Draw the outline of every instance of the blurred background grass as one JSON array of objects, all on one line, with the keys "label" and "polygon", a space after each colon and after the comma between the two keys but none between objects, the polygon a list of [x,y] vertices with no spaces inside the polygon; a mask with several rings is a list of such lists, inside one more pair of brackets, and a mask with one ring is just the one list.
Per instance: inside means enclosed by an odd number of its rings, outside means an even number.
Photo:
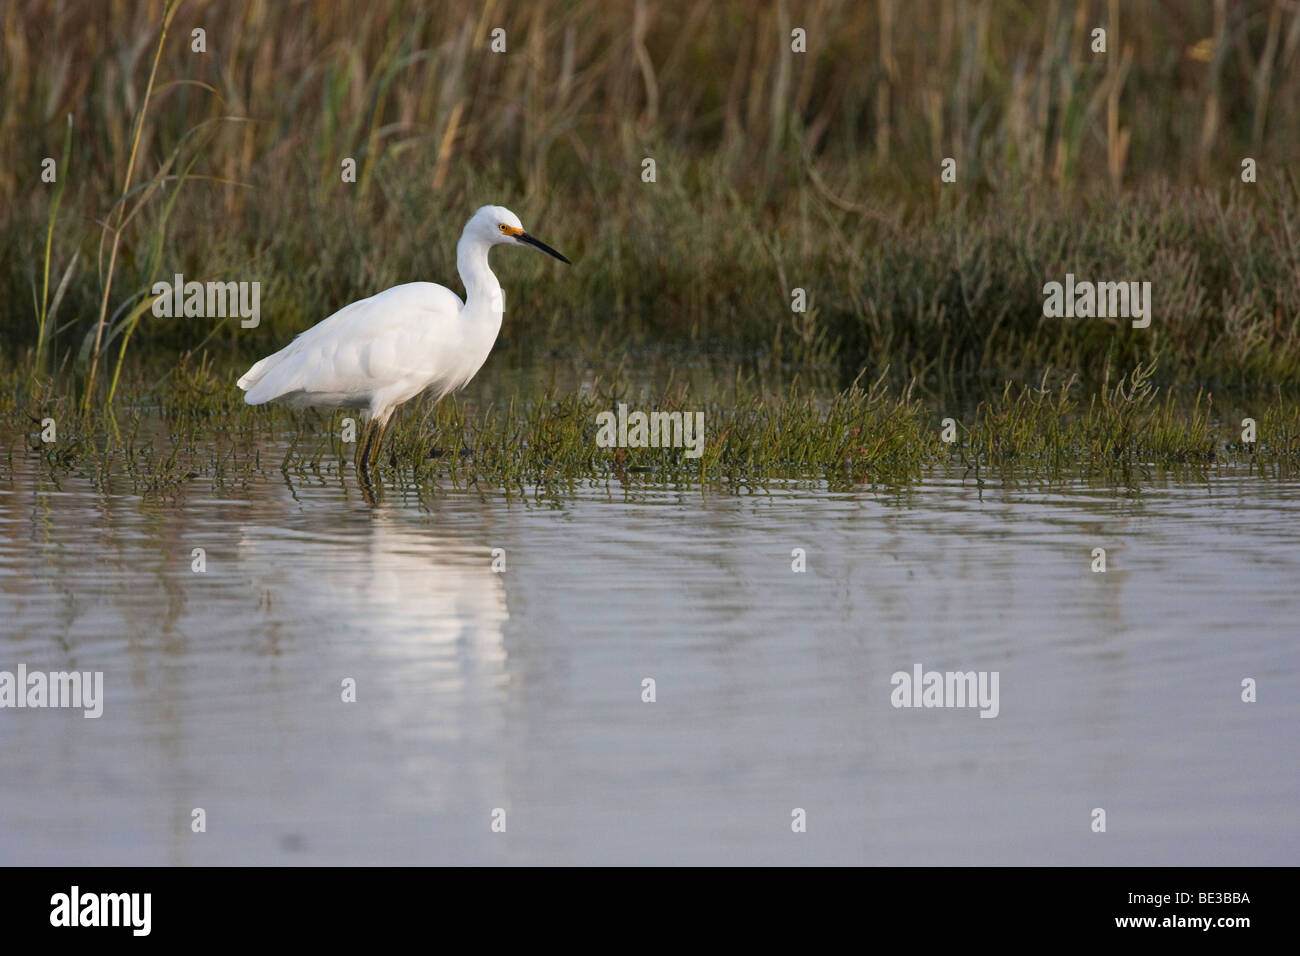
[{"label": "blurred background grass", "polygon": [[[129,334],[132,364],[165,367],[184,351],[205,350],[221,378],[347,303],[403,281],[432,280],[456,287],[453,246],[470,211],[486,201],[511,206],[531,230],[576,260],[570,269],[524,254],[494,258],[507,292],[507,317],[496,359],[521,367],[671,348],[677,356],[819,376],[838,385],[885,370],[929,393],[978,397],[1009,379],[1038,382],[1046,366],[1095,384],[1147,362],[1157,382],[1256,388],[1300,386],[1300,191],[1294,167],[1300,136],[1300,4],[1289,2],[918,0],[911,2],[669,2],[210,2],[183,0],[159,46],[164,3],[7,0],[0,80],[0,326],[8,363],[81,377],[98,350],[114,361]],[[1042,285],[1069,272],[1081,278],[1152,281],[1155,319],[1146,332],[1112,321],[1044,319]],[[262,325],[138,314],[152,283],[179,272],[188,279],[261,281]],[[44,158],[59,159],[58,183],[40,182]],[[1241,183],[1242,158],[1258,163],[1259,183]],[[791,313],[792,288],[807,290],[809,311]],[[957,183],[939,181],[943,158],[956,159]],[[1106,54],[1090,51],[1094,28],[1108,29]],[[806,30],[807,53],[791,52],[793,29]],[[356,159],[357,182],[341,182],[341,162]],[[641,181],[644,158],[656,160],[657,183]],[[506,53],[489,50],[494,28],[505,30]],[[191,51],[193,29],[204,29],[207,53]]]}]

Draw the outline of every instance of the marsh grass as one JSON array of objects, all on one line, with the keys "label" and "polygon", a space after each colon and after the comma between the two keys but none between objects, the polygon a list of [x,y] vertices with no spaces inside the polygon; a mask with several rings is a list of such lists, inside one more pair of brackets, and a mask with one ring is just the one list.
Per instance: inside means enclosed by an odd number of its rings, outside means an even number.
[{"label": "marsh grass", "polygon": [[[837,389],[890,368],[892,386],[944,401],[986,398],[1008,379],[1030,385],[1046,366],[1076,374],[1089,388],[1152,362],[1155,381],[1214,389],[1300,387],[1300,195],[1287,167],[1300,136],[1300,11],[1275,4],[1128,3],[1107,57],[1089,52],[1090,29],[1118,15],[1118,4],[915,1],[904,12],[896,3],[750,2],[338,3],[319,5],[184,2],[173,5],[16,0],[5,7],[8,68],[0,72],[0,259],[3,301],[37,303],[34,323],[18,308],[0,310],[0,328],[10,362],[67,369],[88,408],[110,400],[93,371],[112,345],[118,378],[128,345],[161,368],[203,343],[233,371],[349,302],[405,280],[430,279],[454,285],[454,240],[472,208],[501,200],[577,263],[572,270],[521,257],[497,263],[508,293],[507,360],[525,365],[561,352],[594,355],[651,344],[731,353],[784,374],[827,376]],[[1042,285],[1065,275],[1153,281],[1157,318],[1145,334],[1100,320],[1065,323],[1042,318]],[[230,321],[154,318],[144,306],[152,282],[176,274],[262,282],[265,321],[253,331]],[[42,157],[59,155],[71,113],[73,157],[56,189],[33,183]],[[807,55],[789,53],[789,30],[798,24],[811,38]],[[1240,182],[1241,157],[1258,160],[1260,182]],[[508,53],[488,52],[489,30],[506,29]],[[939,162],[957,160],[958,183],[939,183]],[[342,158],[358,160],[357,183],[340,182]],[[210,51],[192,53],[190,30],[205,28]],[[655,157],[659,181],[642,183],[640,162]],[[793,288],[807,290],[808,312],[790,312]],[[58,323],[44,302],[57,274]]]},{"label": "marsh grass", "polygon": [[[973,482],[1087,480],[1119,489],[1137,488],[1161,474],[1201,481],[1229,472],[1286,480],[1300,474],[1300,404],[1279,395],[1228,416],[1204,392],[1181,398],[1151,383],[1152,367],[1145,365],[1090,393],[1075,378],[1046,375],[1034,386],[1012,384],[969,409],[949,410],[890,388],[883,374],[875,383],[831,391],[792,384],[779,394],[743,376],[704,395],[681,383],[651,393],[628,380],[591,382],[589,388],[479,399],[413,400],[396,417],[373,478],[377,487],[434,495],[441,489],[472,489],[491,494],[561,496],[582,487],[710,489],[743,493],[790,481],[833,489],[905,487],[938,474]],[[203,490],[247,490],[269,482],[356,484],[352,446],[340,441],[345,413],[244,406],[207,359],[189,360],[152,388],[133,375],[118,409],[83,414],[72,399],[51,389],[33,398],[23,392],[15,372],[0,405],[0,446],[10,475],[18,456],[34,456],[52,484],[75,476],[106,492],[177,497]],[[688,459],[681,448],[600,448],[596,443],[597,415],[628,399],[644,410],[705,412],[704,454]],[[1240,420],[1247,413],[1257,420],[1257,443],[1242,444]],[[40,422],[48,416],[58,423],[57,443],[40,441]],[[941,440],[943,417],[957,423],[957,441]]]},{"label": "marsh grass", "polygon": [[[490,368],[520,374],[519,387],[402,409],[379,476],[388,486],[555,490],[579,482],[747,488],[787,479],[841,487],[910,484],[939,469],[966,478],[1087,475],[1120,485],[1162,468],[1199,475],[1230,467],[1286,477],[1295,467],[1300,359],[1300,185],[1287,168],[1300,133],[1300,11],[1277,3],[1187,4],[1117,3],[836,2],[492,3],[102,3],[17,0],[4,6],[6,70],[0,71],[0,288],[0,383],[6,459],[36,454],[52,480],[79,473],[99,486],[160,495],[295,476],[344,480],[352,450],[338,441],[340,415],[246,408],[233,382],[248,364],[349,302],[404,281],[430,279],[454,286],[455,238],[475,205],[504,201],[576,264],[567,270],[540,257],[497,255],[508,313]],[[675,450],[596,448],[594,414],[632,394],[641,408],[705,410],[708,442],[699,460]],[[1070,272],[1082,279],[1152,282],[1155,318],[1147,331],[1117,321],[1044,319],[1042,286]],[[151,284],[174,276],[261,282],[262,324],[151,315]],[[35,184],[43,156],[63,156],[57,185]],[[1237,422],[1248,413],[1259,422],[1259,445],[1241,447]],[[1109,54],[1089,52],[1091,28],[1111,27]],[[32,438],[44,417],[59,422],[54,446]],[[488,52],[489,30],[506,29],[508,53]],[[809,53],[790,53],[792,27],[807,29]],[[577,369],[586,389],[559,384],[555,368]],[[943,417],[960,422],[958,443],[938,440]],[[1259,183],[1240,182],[1243,155],[1258,161]],[[939,182],[942,158],[957,160],[958,183]],[[192,52],[190,30],[207,30],[208,53]],[[342,159],[357,160],[357,182],[341,182]],[[641,181],[643,158],[656,159],[657,182]],[[807,312],[791,312],[793,289],[806,290]]]}]

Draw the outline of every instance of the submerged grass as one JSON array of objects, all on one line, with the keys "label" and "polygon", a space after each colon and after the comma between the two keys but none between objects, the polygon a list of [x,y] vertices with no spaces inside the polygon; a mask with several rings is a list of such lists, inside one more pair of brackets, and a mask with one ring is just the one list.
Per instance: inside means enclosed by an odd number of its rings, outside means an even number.
[{"label": "submerged grass", "polygon": [[[998,396],[952,413],[878,382],[831,393],[794,384],[777,395],[744,378],[702,397],[683,384],[666,388],[635,404],[644,410],[704,412],[705,438],[700,457],[688,457],[683,448],[603,448],[597,443],[598,417],[633,392],[631,383],[594,381],[589,388],[482,402],[472,400],[414,401],[396,417],[374,476],[375,487],[432,494],[441,488],[468,488],[509,495],[563,495],[581,487],[695,487],[738,491],[763,489],[775,482],[798,482],[833,489],[907,486],[939,473],[975,482],[1079,479],[1131,490],[1161,473],[1199,480],[1228,472],[1283,479],[1300,476],[1300,403],[1279,395],[1229,419],[1205,393],[1182,400],[1152,384],[1150,366],[1138,368],[1090,395],[1073,379],[1029,386],[1009,384]],[[26,396],[12,380],[0,408],[0,482],[20,465],[19,458],[37,459],[48,480],[85,479],[102,492],[179,496],[205,489],[229,491],[271,481],[356,483],[352,445],[341,441],[346,414],[246,406],[209,363],[185,363],[152,391],[135,382],[122,409],[83,415],[67,395]],[[1242,416],[1255,418],[1255,442],[1244,442]],[[55,422],[57,441],[42,441],[42,423]]]}]

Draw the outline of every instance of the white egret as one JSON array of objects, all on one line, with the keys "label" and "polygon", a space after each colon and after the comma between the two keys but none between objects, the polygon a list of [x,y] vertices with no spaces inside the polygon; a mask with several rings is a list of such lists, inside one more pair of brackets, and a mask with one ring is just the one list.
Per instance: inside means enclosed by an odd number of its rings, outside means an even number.
[{"label": "white egret", "polygon": [[564,262],[570,260],[526,232],[516,214],[501,206],[482,206],[468,219],[457,246],[457,268],[466,293],[464,302],[445,286],[427,282],[405,283],[349,305],[297,336],[287,347],[255,363],[237,382],[250,406],[278,400],[295,407],[362,407],[363,435],[357,451],[360,470],[367,471],[372,451],[378,453],[384,428],[396,407],[428,389],[439,399],[467,384],[484,364],[500,331],[504,306],[501,286],[489,266],[488,253],[494,244],[531,245]]}]

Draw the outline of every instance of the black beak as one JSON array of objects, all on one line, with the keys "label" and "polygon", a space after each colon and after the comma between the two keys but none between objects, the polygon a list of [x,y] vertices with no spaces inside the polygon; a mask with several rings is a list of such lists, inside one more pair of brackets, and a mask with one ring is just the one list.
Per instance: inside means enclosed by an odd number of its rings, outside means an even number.
[{"label": "black beak", "polygon": [[526,233],[520,233],[516,237],[519,241],[533,246],[567,264],[571,264],[570,260],[546,244]]}]

